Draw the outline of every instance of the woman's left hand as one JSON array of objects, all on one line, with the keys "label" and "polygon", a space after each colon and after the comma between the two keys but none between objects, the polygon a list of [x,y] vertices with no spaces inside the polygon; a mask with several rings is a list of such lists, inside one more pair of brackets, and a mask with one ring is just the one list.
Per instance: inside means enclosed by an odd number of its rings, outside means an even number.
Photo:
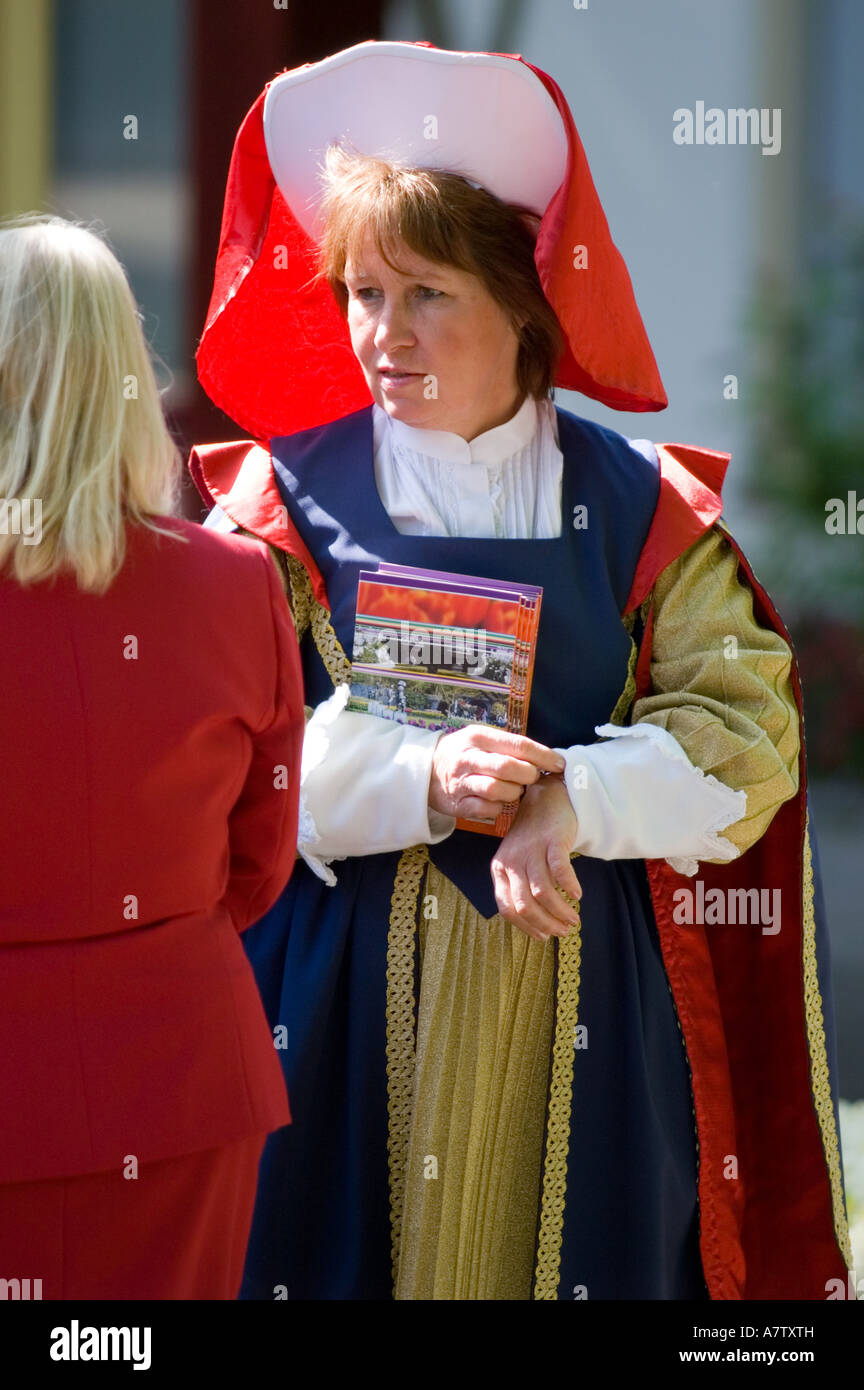
[{"label": "woman's left hand", "polygon": [[582,890],[569,858],[577,839],[577,818],[563,781],[546,776],[525,790],[512,826],[501,842],[490,865],[499,913],[536,940],[546,940],[549,935],[566,936],[578,919],[578,911],[568,904],[559,889],[576,899],[581,898]]}]

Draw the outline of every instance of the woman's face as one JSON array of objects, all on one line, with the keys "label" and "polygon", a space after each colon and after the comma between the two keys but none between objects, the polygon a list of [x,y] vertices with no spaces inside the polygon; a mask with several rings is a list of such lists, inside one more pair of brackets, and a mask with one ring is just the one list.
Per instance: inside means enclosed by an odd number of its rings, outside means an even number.
[{"label": "woman's face", "polygon": [[352,345],[375,401],[392,417],[414,427],[452,431],[467,440],[510,419],[522,402],[516,379],[518,337],[502,307],[494,300],[478,277],[449,265],[424,259],[403,245],[391,257],[401,268],[396,272],[383,258],[369,237],[359,262],[346,264],[345,279],[348,295],[347,315]]}]

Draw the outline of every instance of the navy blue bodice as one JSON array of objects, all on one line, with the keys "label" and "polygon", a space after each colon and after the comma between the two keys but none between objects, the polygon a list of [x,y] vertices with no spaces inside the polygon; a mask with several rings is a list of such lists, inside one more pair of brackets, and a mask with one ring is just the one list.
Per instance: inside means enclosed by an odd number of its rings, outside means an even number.
[{"label": "navy blue bodice", "polygon": [[[557,748],[596,740],[595,725],[608,721],[626,681],[630,639],[620,619],[656,505],[660,482],[656,468],[616,433],[557,408],[559,443],[563,455],[562,534],[552,540],[405,536],[396,530],[379,497],[374,472],[372,407],[368,407],[326,426],[271,441],[275,478],[291,518],[322,573],[331,607],[331,623],[346,654],[352,651],[358,572],[386,561],[542,585],[543,596],[527,734]],[[487,917],[496,911],[487,864],[498,842],[492,837],[459,831],[429,851],[433,859]],[[306,641],[303,656],[307,703],[315,705],[332,693],[332,684],[312,643]]]}]

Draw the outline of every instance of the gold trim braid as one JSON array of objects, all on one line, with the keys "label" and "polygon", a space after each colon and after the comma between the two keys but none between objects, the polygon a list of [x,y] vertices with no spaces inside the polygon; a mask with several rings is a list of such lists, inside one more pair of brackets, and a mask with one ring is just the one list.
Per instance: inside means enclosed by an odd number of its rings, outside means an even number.
[{"label": "gold trim braid", "polygon": [[414,955],[418,896],[428,861],[427,845],[418,845],[402,851],[396,871],[391,903],[387,954],[386,1037],[388,1112],[388,1149],[393,1279],[395,1288],[398,1277],[407,1164],[410,1138],[415,1062],[415,1022]]},{"label": "gold trim braid", "polygon": [[285,559],[290,587],[290,601],[298,642],[302,639],[311,622],[311,612],[315,602],[308,573],[300,561],[292,555],[282,551]]},{"label": "gold trim braid", "polygon": [[328,612],[316,601],[312,611],[310,624],[315,644],[334,687],[346,683],[350,684],[351,676],[351,662],[347,657],[330,622]]},{"label": "gold trim braid", "polygon": [[534,1300],[557,1300],[569,1153],[575,1040],[575,1030],[578,1018],[581,954],[581,914],[569,935],[557,941],[557,970],[556,1011],[547,1125],[546,1148],[543,1173],[536,1270],[533,1296]]},{"label": "gold trim braid", "polygon": [[291,604],[298,640],[302,638],[307,629],[311,629],[314,642],[334,688],[351,680],[351,664],[331,624],[329,613],[314,596],[308,571],[295,556],[286,555],[291,591]]},{"label": "gold trim braid", "polygon": [[[402,851],[395,875],[391,901],[386,970],[386,1056],[388,1107],[388,1146],[393,1282],[397,1282],[411,1125],[416,1048],[415,1039],[414,957],[418,893],[429,861],[427,846],[421,844]],[[331,624],[329,612],[315,598],[308,570],[295,556],[285,554],[291,593],[290,600],[298,642],[309,629],[333,687],[351,681],[351,664]]]},{"label": "gold trim braid", "polygon": [[830,1084],[822,1001],[818,978],[815,938],[814,882],[809,832],[809,811],[805,823],[803,869],[803,925],[802,940],[805,1014],[810,1060],[811,1086],[831,1188],[834,1228],[838,1245],[848,1268],[852,1267],[853,1260],[843,1188],[839,1144]]}]

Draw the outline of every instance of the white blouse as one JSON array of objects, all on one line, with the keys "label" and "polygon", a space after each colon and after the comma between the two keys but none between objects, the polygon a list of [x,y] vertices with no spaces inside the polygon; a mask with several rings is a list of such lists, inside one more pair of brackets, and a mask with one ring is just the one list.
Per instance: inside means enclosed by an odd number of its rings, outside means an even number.
[{"label": "white blouse", "polygon": [[523,539],[547,539],[560,536],[562,460],[557,438],[557,419],[552,401],[527,398],[511,420],[468,441],[453,433],[413,428],[393,419],[376,404],[373,408],[375,476],[381,500],[399,533],[429,536]]},{"label": "white blouse", "polygon": [[[405,534],[549,539],[561,534],[562,455],[557,440],[557,419],[552,401],[527,399],[511,420],[468,441],[448,432],[418,429],[394,420],[376,404],[373,408],[375,478],[381,499],[397,530]],[[442,734],[347,710],[348,685],[342,685],[314,711],[307,725],[302,764],[299,852],[317,875],[332,885],[336,880],[331,862],[351,856],[403,849],[417,843],[436,843],[452,833],[456,820],[428,809],[428,794],[433,750]],[[605,741],[558,750],[566,757],[565,782],[578,819],[577,851],[598,858],[665,858],[678,872],[695,875],[700,859],[729,861],[739,852],[719,831],[746,815],[746,793],[732,790],[694,766],[671,734],[649,723],[620,727],[606,724],[594,730]],[[656,450],[648,441],[629,442],[657,466]]]}]

